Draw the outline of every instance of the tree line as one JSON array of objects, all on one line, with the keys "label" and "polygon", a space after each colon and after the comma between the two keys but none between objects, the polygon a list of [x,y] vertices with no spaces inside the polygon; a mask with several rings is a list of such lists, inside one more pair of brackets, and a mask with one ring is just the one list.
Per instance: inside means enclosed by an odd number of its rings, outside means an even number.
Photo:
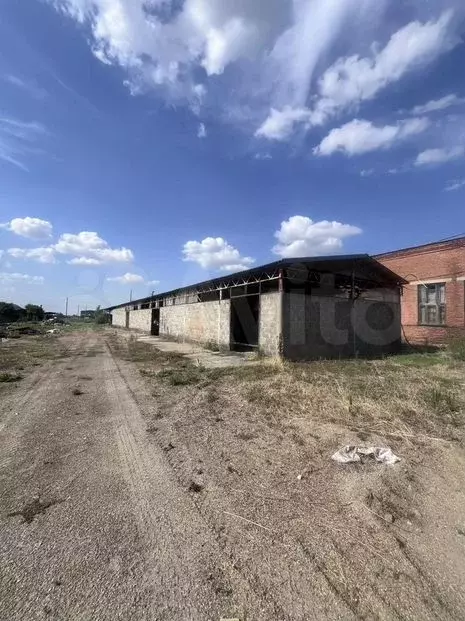
[{"label": "tree line", "polygon": [[0,323],[12,323],[20,321],[43,321],[45,314],[42,306],[33,304],[26,304],[24,308],[12,303],[4,302],[0,302]]}]

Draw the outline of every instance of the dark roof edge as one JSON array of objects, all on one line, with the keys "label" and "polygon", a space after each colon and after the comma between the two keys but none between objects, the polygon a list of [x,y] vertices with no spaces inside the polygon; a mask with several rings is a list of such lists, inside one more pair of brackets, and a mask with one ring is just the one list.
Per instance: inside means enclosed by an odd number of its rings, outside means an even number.
[{"label": "dark roof edge", "polygon": [[382,253],[374,255],[372,255],[375,260],[389,256],[393,256],[397,254],[419,251],[427,247],[445,244],[450,244],[452,245],[458,242],[458,243],[465,242],[465,236],[459,236],[461,237],[445,239],[439,241],[431,242],[415,246],[408,247]]},{"label": "dark roof edge", "polygon": [[109,311],[118,308],[150,301],[154,299],[180,293],[204,286],[236,279],[237,277],[246,276],[273,269],[284,268],[303,263],[321,263],[340,260],[345,261],[350,261],[365,260],[376,265],[377,268],[392,280],[400,284],[408,283],[401,277],[369,255],[365,253],[363,254],[341,255],[334,255],[315,257],[298,257],[290,259],[283,259],[238,272],[233,273],[181,287],[176,288],[165,292],[161,292],[141,298],[110,306],[103,310]]}]

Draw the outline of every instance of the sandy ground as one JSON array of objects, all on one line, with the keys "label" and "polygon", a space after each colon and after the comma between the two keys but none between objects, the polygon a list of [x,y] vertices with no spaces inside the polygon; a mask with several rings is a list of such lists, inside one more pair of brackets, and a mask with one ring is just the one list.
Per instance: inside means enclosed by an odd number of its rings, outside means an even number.
[{"label": "sandy ground", "polygon": [[[0,510],[1,529],[0,540],[0,620],[54,619],[91,620],[117,619],[184,620],[216,619],[233,616],[247,609],[253,619],[272,618],[270,605],[256,594],[218,545],[215,534],[199,513],[188,492],[180,486],[166,461],[164,451],[151,444],[142,414],[112,357],[99,337],[91,333],[65,337],[71,344],[70,355],[37,371],[2,396],[0,483],[2,491]],[[76,387],[83,392],[79,395],[72,394]]]},{"label": "sandy ground", "polygon": [[60,337],[68,356],[47,362],[14,386],[2,387],[0,409],[0,619],[26,621],[30,619],[217,621],[221,618],[237,618],[243,621],[285,621],[375,619],[460,620],[465,614],[465,459],[459,443],[436,447],[419,470],[419,451],[402,455],[403,463],[389,470],[372,465],[341,469],[327,458],[343,437],[337,427],[315,422],[311,429],[257,416],[257,411],[227,382],[204,386],[169,386],[141,375],[135,364],[115,355],[103,335],[91,332]]}]

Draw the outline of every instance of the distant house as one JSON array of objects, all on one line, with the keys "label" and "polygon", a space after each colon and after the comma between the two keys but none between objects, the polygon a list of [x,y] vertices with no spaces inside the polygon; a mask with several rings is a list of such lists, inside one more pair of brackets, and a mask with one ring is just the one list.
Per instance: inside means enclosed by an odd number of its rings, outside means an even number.
[{"label": "distant house", "polygon": [[112,315],[112,325],[185,341],[197,342],[221,350],[257,350],[266,355],[279,355],[294,360],[359,356],[378,356],[398,351],[401,343],[400,314],[400,297],[403,280],[384,266],[367,255],[340,256],[287,259],[140,299],[124,302],[106,309]]},{"label": "distant house", "polygon": [[46,311],[44,314],[44,319],[47,320],[59,318],[62,318],[63,316],[64,315],[60,312],[58,312]]},{"label": "distant house", "polygon": [[420,344],[443,344],[455,336],[465,336],[465,236],[453,239],[398,250],[375,256],[379,262],[398,274],[408,282],[404,289],[401,305],[402,309],[401,313],[404,338],[413,343]]},{"label": "distant house", "polygon": [[92,319],[95,317],[96,313],[96,311],[94,310],[82,310],[80,313],[80,317],[83,318],[88,318]]}]

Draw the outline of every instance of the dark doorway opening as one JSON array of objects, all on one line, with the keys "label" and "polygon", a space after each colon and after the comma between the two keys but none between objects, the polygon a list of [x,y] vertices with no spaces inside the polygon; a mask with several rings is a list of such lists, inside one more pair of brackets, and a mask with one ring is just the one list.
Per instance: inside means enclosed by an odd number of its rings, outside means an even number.
[{"label": "dark doorway opening", "polygon": [[159,336],[159,327],[160,313],[160,309],[152,309],[151,328],[151,335],[158,336]]},{"label": "dark doorway opening", "polygon": [[247,351],[253,349],[258,348],[259,330],[259,317],[260,299],[259,295],[250,295],[236,298],[231,298],[231,349],[237,351]]},{"label": "dark doorway opening", "polygon": [[125,318],[125,326],[128,330],[129,327],[130,311],[126,311]]}]

